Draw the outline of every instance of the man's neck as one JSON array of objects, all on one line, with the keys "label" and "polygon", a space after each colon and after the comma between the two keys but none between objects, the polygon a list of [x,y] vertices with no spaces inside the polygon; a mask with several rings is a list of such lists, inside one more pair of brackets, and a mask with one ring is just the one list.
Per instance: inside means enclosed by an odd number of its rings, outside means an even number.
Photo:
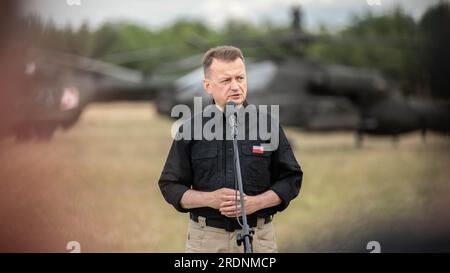
[{"label": "man's neck", "polygon": [[[224,107],[223,107],[216,103],[215,106],[222,112],[224,112]],[[239,108],[243,105],[241,104],[237,105],[236,104],[237,109],[241,109]]]}]

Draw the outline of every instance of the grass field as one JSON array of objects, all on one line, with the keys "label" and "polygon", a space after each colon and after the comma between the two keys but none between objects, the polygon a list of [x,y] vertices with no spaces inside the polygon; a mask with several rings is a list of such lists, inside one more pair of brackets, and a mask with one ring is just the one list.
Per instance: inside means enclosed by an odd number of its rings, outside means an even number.
[{"label": "grass field", "polygon": [[[81,242],[82,251],[181,252],[184,248],[188,216],[177,212],[163,200],[157,182],[171,143],[170,130],[172,121],[158,116],[150,104],[142,103],[93,104],[83,114],[80,122],[68,132],[58,132],[51,142],[14,143],[13,139],[0,140],[1,215],[2,219],[0,249],[12,249],[34,251],[65,251],[66,242],[73,240]],[[354,136],[349,133],[336,133],[328,134],[306,133],[287,127],[286,132],[294,147],[296,156],[305,174],[300,195],[285,212],[275,218],[279,248],[283,252],[330,251],[344,250],[346,244],[382,226],[402,230],[402,223],[412,223],[423,233],[449,228],[450,158],[450,141],[448,137],[432,135],[423,143],[419,134],[415,133],[403,136],[395,147],[390,138],[366,138],[362,149],[354,148]]]}]

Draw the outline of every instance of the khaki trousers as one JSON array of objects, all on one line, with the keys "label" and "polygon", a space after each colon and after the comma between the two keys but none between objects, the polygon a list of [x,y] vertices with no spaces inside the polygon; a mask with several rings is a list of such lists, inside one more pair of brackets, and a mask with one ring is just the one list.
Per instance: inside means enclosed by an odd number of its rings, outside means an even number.
[{"label": "khaki trousers", "polygon": [[[236,237],[241,230],[236,230],[233,232],[227,232],[226,230],[207,226],[205,224],[205,218],[199,216],[199,223],[190,220],[189,225],[186,246],[186,253],[243,253],[243,243],[241,246],[237,246]],[[256,232],[253,235],[253,253],[273,253],[277,252],[277,248],[274,229],[273,222],[264,224],[264,219],[258,219],[258,225],[252,229]]]}]

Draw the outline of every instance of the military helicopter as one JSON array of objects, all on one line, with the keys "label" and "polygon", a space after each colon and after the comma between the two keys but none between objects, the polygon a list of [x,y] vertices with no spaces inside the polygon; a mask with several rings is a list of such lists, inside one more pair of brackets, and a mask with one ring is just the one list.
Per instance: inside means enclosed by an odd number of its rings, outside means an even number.
[{"label": "military helicopter", "polygon": [[50,140],[57,128],[69,129],[77,122],[82,112],[89,103],[122,100],[151,100],[155,95],[155,85],[148,82],[146,77],[139,71],[96,60],[64,53],[32,48],[16,47],[16,56],[23,56],[17,62],[16,70],[17,80],[22,83],[14,90],[8,90],[15,95],[11,98],[12,109],[3,116],[0,136],[14,135],[18,141],[26,141],[34,139]]},{"label": "military helicopter", "polygon": [[[404,97],[397,88],[395,82],[387,79],[378,70],[324,63],[306,58],[301,48],[302,45],[313,42],[318,39],[330,39],[326,37],[306,35],[301,32],[299,7],[294,7],[293,12],[293,30],[291,34],[270,38],[250,39],[246,38],[233,40],[230,44],[238,45],[245,53],[246,47],[267,49],[268,54],[264,58],[246,60],[247,75],[249,92],[247,98],[249,103],[257,105],[280,105],[280,124],[297,127],[310,131],[354,131],[356,135],[356,145],[361,145],[364,134],[392,136],[395,141],[400,134],[417,130],[421,130],[424,136],[428,130],[443,133],[450,132],[450,105],[420,98]],[[203,75],[202,68],[198,68],[176,80],[164,92],[160,92],[155,100],[158,112],[164,115],[169,115],[173,106],[183,104],[193,107],[193,96],[201,97],[206,104],[212,103],[210,96],[203,91],[202,82]],[[289,54],[282,56],[270,54],[277,45]]]}]

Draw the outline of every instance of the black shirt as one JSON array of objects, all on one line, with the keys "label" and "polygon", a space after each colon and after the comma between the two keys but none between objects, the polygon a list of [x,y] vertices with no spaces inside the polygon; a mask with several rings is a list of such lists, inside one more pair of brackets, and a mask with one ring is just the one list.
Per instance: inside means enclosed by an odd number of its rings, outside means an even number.
[{"label": "black shirt", "polygon": [[[208,207],[185,209],[181,207],[180,202],[183,194],[189,189],[208,192],[214,191],[224,187],[235,189],[235,180],[233,144],[232,140],[226,140],[225,134],[229,133],[230,127],[222,113],[219,118],[226,129],[223,130],[223,140],[207,140],[203,138],[199,140],[174,140],[171,147],[159,181],[159,185],[162,193],[167,202],[171,204],[180,212],[190,212],[207,218],[225,219],[229,218],[222,215],[218,210]],[[260,136],[255,140],[249,140],[248,136],[243,140],[238,140],[238,147],[244,193],[251,196],[260,194],[268,190],[272,190],[279,196],[282,201],[280,205],[260,210],[247,217],[267,217],[285,209],[289,205],[290,201],[298,195],[302,182],[303,173],[293,153],[289,143],[280,125],[279,127],[279,144],[277,150],[271,151],[255,152],[254,146],[259,146],[263,143],[267,143],[271,140],[262,141]],[[185,125],[189,123],[191,132],[195,129],[193,127],[194,117],[180,127],[179,132],[189,127]],[[200,117],[203,126],[213,117]],[[246,132],[248,135],[248,119],[246,119]],[[270,118],[271,122],[275,120]]]}]

